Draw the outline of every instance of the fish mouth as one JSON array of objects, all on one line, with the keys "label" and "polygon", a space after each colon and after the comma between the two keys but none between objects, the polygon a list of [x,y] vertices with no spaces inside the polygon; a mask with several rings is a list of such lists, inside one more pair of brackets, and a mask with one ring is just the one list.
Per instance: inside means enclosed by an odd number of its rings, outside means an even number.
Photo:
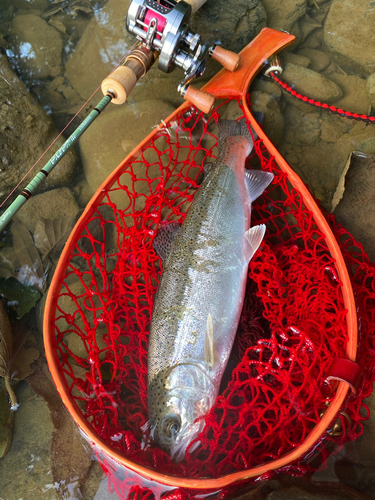
[{"label": "fish mouth", "polygon": [[[200,433],[203,429],[205,423],[204,418],[199,418],[199,420],[187,427],[193,427],[195,428],[185,436],[182,435],[179,439],[176,440],[176,444],[171,448],[170,452],[170,456],[173,461],[177,463],[181,462],[185,457],[187,448],[190,444]],[[192,446],[191,452],[195,451],[200,444],[200,442],[195,442]]]}]

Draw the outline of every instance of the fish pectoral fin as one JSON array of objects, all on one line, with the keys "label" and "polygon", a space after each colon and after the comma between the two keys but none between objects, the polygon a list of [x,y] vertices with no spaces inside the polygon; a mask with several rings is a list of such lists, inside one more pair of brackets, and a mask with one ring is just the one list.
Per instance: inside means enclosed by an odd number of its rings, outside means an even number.
[{"label": "fish pectoral fin", "polygon": [[272,181],[274,177],[273,173],[257,170],[245,170],[245,182],[247,189],[251,202],[254,202],[263,192],[266,188]]},{"label": "fish pectoral fin", "polygon": [[179,232],[180,226],[176,220],[165,225],[160,227],[158,232],[156,236],[153,241],[153,246],[160,258],[164,261],[170,253],[170,249],[172,245],[174,239]]},{"label": "fish pectoral fin", "polygon": [[211,371],[213,369],[214,363],[214,343],[213,326],[213,322],[211,314],[209,312],[207,319],[206,337],[205,346],[205,360]]},{"label": "fish pectoral fin", "polygon": [[259,247],[263,239],[266,230],[266,226],[264,224],[260,224],[251,228],[245,232],[244,236],[247,242],[247,245],[245,251],[245,256],[249,263],[252,258]]}]

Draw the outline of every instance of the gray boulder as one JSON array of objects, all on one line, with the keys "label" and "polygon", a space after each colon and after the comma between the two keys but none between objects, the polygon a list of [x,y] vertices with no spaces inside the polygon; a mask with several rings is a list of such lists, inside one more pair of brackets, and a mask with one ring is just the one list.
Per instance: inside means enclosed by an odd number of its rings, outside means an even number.
[{"label": "gray boulder", "polygon": [[[23,177],[58,134],[56,129],[51,119],[35,101],[29,93],[25,85],[12,71],[5,56],[0,53],[0,196],[3,197],[9,193]],[[75,171],[76,155],[72,149],[65,156],[40,186],[38,190],[45,190],[64,185],[72,180]],[[61,136],[39,164],[26,178],[22,186],[26,185],[43,166],[49,158],[65,141]]]},{"label": "gray boulder", "polygon": [[365,2],[361,0],[333,0],[332,4],[324,25],[324,40],[326,48],[331,54],[334,59],[345,69],[350,72],[359,71],[363,76],[367,76],[375,71],[375,54],[374,50],[375,42],[374,17],[374,8],[372,2]]}]

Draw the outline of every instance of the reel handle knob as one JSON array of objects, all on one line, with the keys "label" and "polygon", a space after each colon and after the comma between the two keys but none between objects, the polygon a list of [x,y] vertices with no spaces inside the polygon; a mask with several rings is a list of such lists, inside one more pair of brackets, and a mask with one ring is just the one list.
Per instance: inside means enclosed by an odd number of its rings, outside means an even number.
[{"label": "reel handle knob", "polygon": [[204,113],[209,113],[212,109],[216,100],[214,96],[206,92],[197,89],[192,85],[187,85],[182,89],[181,94],[185,100],[187,100],[197,107],[200,110]]},{"label": "reel handle knob", "polygon": [[210,54],[211,58],[215,60],[221,64],[224,68],[232,72],[236,70],[240,62],[240,55],[233,52],[225,49],[215,44],[210,50],[209,54]]}]

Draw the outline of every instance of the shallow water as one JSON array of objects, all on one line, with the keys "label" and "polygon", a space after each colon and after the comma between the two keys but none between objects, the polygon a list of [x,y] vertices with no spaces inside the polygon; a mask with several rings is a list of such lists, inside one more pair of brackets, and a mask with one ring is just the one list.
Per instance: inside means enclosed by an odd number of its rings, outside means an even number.
[{"label": "shallow water", "polygon": [[[125,31],[123,20],[129,3],[114,0],[98,1],[0,0],[0,47],[8,56],[11,66],[26,84],[29,90],[60,131],[83,105],[83,109],[75,124],[79,123],[101,98],[99,91],[88,105],[86,100],[134,41]],[[361,55],[356,62],[348,56],[332,57],[332,39],[324,41],[324,25],[330,37],[342,36],[326,26],[330,9],[337,1],[284,1],[284,13],[279,11],[267,0],[262,8],[261,2],[251,2],[250,16],[245,2],[208,2],[192,23],[206,41],[221,40],[226,48],[238,51],[249,42],[257,29],[264,26],[267,12],[268,18],[267,26],[287,30],[297,36],[297,43],[284,53],[284,60],[299,67],[290,66],[285,75],[287,81],[306,83],[307,77],[300,68],[307,65],[337,84],[343,95],[338,100],[335,87],[327,87],[326,81],[312,82],[312,88],[318,88],[317,100],[323,94],[338,107],[360,113],[367,113],[373,110],[365,80],[374,69],[365,68],[364,48],[357,48]],[[20,219],[35,236],[36,218],[56,219],[63,213],[65,218],[75,217],[86,204],[96,189],[129,151],[183,100],[175,90],[183,75],[179,69],[167,76],[154,67],[132,94],[128,105],[107,109],[82,141],[69,176],[62,175],[51,188],[65,188],[64,193],[41,199]],[[349,153],[357,148],[368,154],[375,154],[375,134],[370,125],[334,116],[282,95],[278,87],[268,79],[258,78],[253,85],[252,104],[255,111],[260,110],[265,113],[264,128],[289,163],[309,186],[324,207],[328,209]],[[53,481],[50,449],[53,425],[46,401],[25,381],[20,381],[16,389],[19,407],[15,414],[12,443],[8,452],[0,461],[0,500],[19,500],[74,498],[95,499],[118,498],[117,493],[107,493],[107,479],[95,460],[81,485],[81,493],[73,493],[75,484],[65,487]],[[362,492],[364,498],[375,498],[374,422],[372,416],[364,426],[364,435],[354,443],[350,443],[328,461],[328,467],[314,474],[311,481],[320,488],[315,492],[316,498],[323,498],[325,490],[321,483],[334,483],[343,488],[335,497],[327,485],[326,498],[346,498]],[[40,287],[43,293],[47,290],[42,278],[46,272],[48,284],[58,255],[49,256],[49,261],[42,260],[43,270],[37,272],[38,263],[34,262],[33,271],[17,274],[17,267],[25,256],[25,252],[16,259],[11,251],[2,249],[2,277],[28,275],[27,281],[41,279]],[[284,490],[290,488],[289,498],[300,498],[303,482],[286,479],[269,483],[269,489],[258,493],[265,498],[281,498]],[[42,135],[47,135],[41,114],[37,120],[26,119],[24,129],[36,135],[30,137],[28,159],[30,167],[45,147],[33,150],[31,145]],[[33,333],[32,346],[43,352],[42,339],[38,328],[43,311],[39,305],[38,310],[33,308],[23,316],[22,321]],[[6,248],[12,249],[12,238],[8,227],[0,239]],[[201,81],[207,81],[218,69],[217,63],[211,63]],[[370,11],[363,18],[363,33],[366,38],[371,18]],[[11,318],[17,322],[14,305],[8,303]],[[21,137],[18,142],[20,150],[25,146]],[[358,10],[366,3],[358,1]],[[146,105],[142,104],[145,99],[153,99]],[[44,41],[49,52],[42,48]],[[42,252],[39,244],[35,252]],[[68,132],[75,127],[69,124]]]}]

